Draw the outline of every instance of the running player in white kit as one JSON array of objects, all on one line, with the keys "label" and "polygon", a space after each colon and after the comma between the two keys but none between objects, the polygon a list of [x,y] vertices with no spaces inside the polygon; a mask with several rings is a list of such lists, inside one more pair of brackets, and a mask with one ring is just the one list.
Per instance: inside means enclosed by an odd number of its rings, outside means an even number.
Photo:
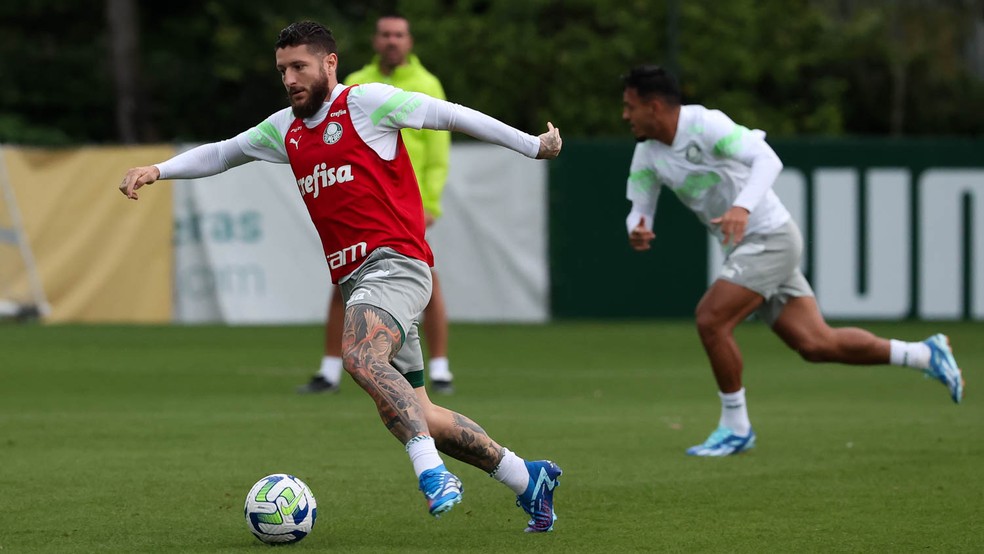
[{"label": "running player in white kit", "polygon": [[668,187],[721,242],[726,257],[720,275],[696,306],[696,324],[718,385],[722,408],[718,426],[703,443],[689,448],[687,454],[699,456],[726,456],[753,448],[756,438],[748,416],[742,379],[743,359],[732,334],[736,326],[755,311],[787,345],[809,362],[835,362],[858,365],[891,364],[916,368],[944,383],[956,404],[962,399],[963,379],[945,335],[937,334],[921,342],[905,342],[880,338],[860,328],[830,328],[823,319],[812,290],[799,268],[803,243],[799,229],[772,189],[783,164],[765,140],[765,133],[738,125],[722,112],[697,105],[681,105],[681,93],[674,77],[658,66],[646,65],[634,68],[624,77],[623,116],[639,142],[635,148],[627,184],[627,197],[633,204],[626,221],[630,244],[636,251],[647,251],[654,237],[653,220],[661,187]]},{"label": "running player in white kit", "polygon": [[337,82],[338,48],[330,31],[316,22],[296,22],[282,30],[275,45],[276,63],[291,104],[233,139],[203,145],[155,165],[129,169],[119,188],[129,198],[136,200],[138,189],[159,179],[197,178],[213,175],[254,160],[290,164],[297,182],[284,185],[297,187],[323,243],[332,281],[340,286],[346,306],[343,339],[344,368],[373,399],[384,425],[405,446],[431,514],[437,517],[461,501],[462,483],[446,467],[438,451],[481,469],[514,491],[517,503],[530,517],[526,532],[551,531],[554,523],[553,492],[563,471],[550,460],[526,461],[493,440],[479,425],[462,415],[431,403],[424,388],[423,363],[415,319],[430,300],[433,256],[424,238],[425,221],[419,188],[400,134],[402,128],[460,131],[479,139],[503,146],[532,158],[553,159],[559,154],[562,145],[559,131],[548,123],[548,131],[538,137],[526,134],[476,111],[422,94],[404,91],[382,83],[347,87]]}]

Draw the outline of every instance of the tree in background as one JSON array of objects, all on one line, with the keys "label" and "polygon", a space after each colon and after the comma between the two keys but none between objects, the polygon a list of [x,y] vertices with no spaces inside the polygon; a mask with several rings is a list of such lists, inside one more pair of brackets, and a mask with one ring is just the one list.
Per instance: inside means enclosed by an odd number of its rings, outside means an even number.
[{"label": "tree in background", "polygon": [[75,143],[204,141],[227,138],[255,124],[287,102],[272,63],[272,43],[278,31],[292,20],[310,18],[326,23],[338,36],[343,73],[361,67],[372,54],[368,41],[376,15],[398,8],[413,21],[417,52],[444,82],[450,100],[471,105],[520,128],[532,128],[547,118],[557,123],[568,136],[626,136],[620,117],[620,74],[633,64],[655,62],[679,69],[686,100],[720,108],[737,119],[768,130],[772,136],[867,134],[886,135],[979,134],[984,126],[984,83],[971,69],[975,33],[984,33],[984,0],[578,0],[369,0],[358,2],[303,0],[277,4],[266,1],[172,0],[168,3],[104,0],[102,11],[75,0],[23,0],[0,3],[0,142],[55,145]]},{"label": "tree in background", "polygon": [[105,0],[110,56],[115,94],[117,135],[122,143],[137,143],[141,137],[140,115],[137,110],[142,106],[139,88],[139,23],[137,15],[137,6],[133,0]]},{"label": "tree in background", "polygon": [[624,130],[620,117],[621,72],[641,60],[662,58],[664,41],[661,37],[665,16],[663,3],[644,1],[481,1],[443,2],[439,0],[401,1],[401,7],[414,23],[417,50],[432,71],[442,79],[450,100],[473,106],[520,128],[527,128],[535,122],[546,120],[557,122],[567,135],[620,135]]},{"label": "tree in background", "polygon": [[984,101],[984,86],[979,75],[974,75],[969,51],[975,39],[974,33],[984,22],[984,3],[979,0],[872,0],[842,1],[826,0],[819,2],[830,19],[831,34],[840,38],[829,69],[851,85],[849,98],[843,103],[842,112],[849,125],[846,130],[855,134],[888,134],[896,136],[915,134],[980,134],[984,126],[984,113],[972,107]]},{"label": "tree in background", "polygon": [[111,88],[100,59],[104,56],[102,11],[80,8],[67,1],[39,0],[25,0],[16,2],[0,2],[0,138],[0,142],[18,142],[42,144],[66,144],[90,137],[115,137],[111,116],[105,119],[92,116],[106,112],[106,99],[112,99]]}]

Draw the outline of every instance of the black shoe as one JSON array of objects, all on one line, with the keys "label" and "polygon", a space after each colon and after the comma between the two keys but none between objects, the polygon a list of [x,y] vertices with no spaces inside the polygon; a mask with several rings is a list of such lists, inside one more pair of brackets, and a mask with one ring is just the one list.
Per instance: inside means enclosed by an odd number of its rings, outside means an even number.
[{"label": "black shoe", "polygon": [[434,392],[440,394],[446,395],[450,395],[454,394],[454,389],[451,381],[445,381],[431,380],[431,387]]},{"label": "black shoe", "polygon": [[297,393],[302,394],[327,393],[334,393],[339,391],[339,385],[337,384],[331,383],[319,374],[311,378],[309,382],[297,388]]}]

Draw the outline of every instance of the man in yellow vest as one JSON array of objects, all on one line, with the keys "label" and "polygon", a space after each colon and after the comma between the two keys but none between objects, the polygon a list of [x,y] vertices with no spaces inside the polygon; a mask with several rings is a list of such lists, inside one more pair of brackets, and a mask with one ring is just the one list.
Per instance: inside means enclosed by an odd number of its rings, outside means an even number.
[{"label": "man in yellow vest", "polygon": [[[378,18],[373,39],[373,48],[376,54],[370,63],[343,80],[346,85],[375,82],[388,84],[407,91],[418,92],[443,100],[446,96],[439,80],[423,66],[417,56],[412,53],[413,41],[408,20],[400,15],[392,14]],[[441,214],[441,194],[447,178],[450,147],[450,133],[442,131],[402,129],[402,137],[412,163],[421,194],[427,226],[431,226]],[[423,327],[429,355],[427,370],[432,391],[447,394],[453,393],[452,378],[447,358],[448,327],[444,299],[437,275],[434,271],[432,297],[423,314]],[[338,390],[342,372],[341,344],[344,307],[339,289],[335,287],[330,303],[325,335],[325,352],[320,369],[309,382],[297,389],[301,393],[334,392]]]}]

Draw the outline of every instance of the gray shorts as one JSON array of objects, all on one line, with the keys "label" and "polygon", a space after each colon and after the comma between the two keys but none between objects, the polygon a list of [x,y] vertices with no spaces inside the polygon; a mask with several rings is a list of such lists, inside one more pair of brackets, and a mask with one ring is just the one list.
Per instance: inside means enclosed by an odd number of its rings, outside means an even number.
[{"label": "gray shorts", "polygon": [[418,332],[418,317],[430,300],[432,288],[431,270],[425,262],[407,257],[390,248],[384,247],[372,251],[363,264],[339,284],[346,308],[353,305],[367,304],[385,311],[395,319],[400,329],[403,340],[402,346],[391,363],[415,387],[423,386],[423,372],[424,364]]},{"label": "gray shorts", "polygon": [[727,255],[723,264],[720,278],[754,291],[764,297],[765,302],[757,311],[758,315],[771,326],[775,323],[789,298],[795,297],[814,296],[814,292],[800,269],[803,241],[799,228],[791,218],[787,223],[772,233],[747,235],[738,246]]}]

